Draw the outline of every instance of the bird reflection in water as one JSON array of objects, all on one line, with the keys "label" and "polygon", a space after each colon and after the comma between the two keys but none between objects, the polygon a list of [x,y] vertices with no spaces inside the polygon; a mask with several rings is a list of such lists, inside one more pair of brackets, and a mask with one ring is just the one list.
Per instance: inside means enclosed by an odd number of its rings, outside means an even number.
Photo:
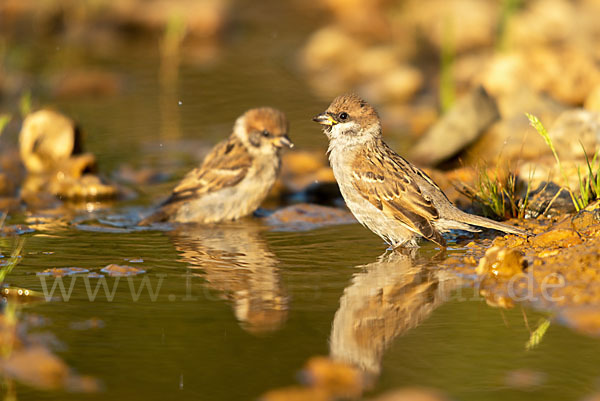
[{"label": "bird reflection in water", "polygon": [[375,262],[362,266],[362,271],[354,275],[352,282],[345,290],[340,300],[340,305],[333,320],[330,342],[330,355],[332,359],[356,366],[373,379],[379,375],[383,354],[395,338],[416,327],[428,317],[434,310],[448,299],[452,291],[461,285],[460,279],[451,274],[419,262],[414,258],[415,250],[405,250],[383,254]]},{"label": "bird reflection in water", "polygon": [[235,223],[197,226],[185,225],[169,233],[182,261],[187,263],[189,269],[200,270],[207,289],[216,292],[218,298],[225,299],[231,302],[235,315],[243,329],[253,334],[263,334],[280,329],[286,320],[288,313],[288,298],[280,282],[277,257],[270,250],[267,243],[260,235],[265,226],[246,220]]}]

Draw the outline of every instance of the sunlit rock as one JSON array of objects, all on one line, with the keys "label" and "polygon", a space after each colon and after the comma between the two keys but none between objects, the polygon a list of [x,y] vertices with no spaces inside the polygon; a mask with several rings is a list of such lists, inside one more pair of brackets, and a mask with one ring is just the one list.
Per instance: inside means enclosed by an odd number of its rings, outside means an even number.
[{"label": "sunlit rock", "polygon": [[584,102],[584,109],[595,112],[600,112],[600,83],[591,89],[586,98]]},{"label": "sunlit rock", "polygon": [[22,160],[27,169],[31,173],[44,173],[53,170],[66,160],[82,152],[82,133],[73,120],[57,112],[49,110],[41,110],[28,115],[25,119],[19,136],[20,152]]},{"label": "sunlit rock", "polygon": [[479,275],[488,275],[500,278],[509,278],[522,272],[527,265],[527,263],[523,256],[519,251],[512,249],[505,249],[497,247],[492,247],[486,251],[485,256],[480,259],[476,272]]},{"label": "sunlit rock", "polygon": [[489,96],[483,88],[479,87],[466,96],[460,99],[446,115],[440,120],[420,139],[411,152],[414,161],[427,165],[435,165],[457,154],[467,146],[473,142],[494,122],[500,117],[494,99]]},{"label": "sunlit rock", "polygon": [[404,102],[410,99],[422,88],[424,80],[423,75],[419,69],[406,65],[399,65],[368,82],[362,87],[361,92],[368,98],[375,102],[393,101],[396,102]]},{"label": "sunlit rock", "polygon": [[582,105],[592,89],[600,83],[600,68],[590,56],[575,46],[557,49],[540,48],[527,54],[527,65],[529,73],[528,80],[536,89],[548,93],[553,97],[568,104],[577,105]]},{"label": "sunlit rock", "polygon": [[585,334],[596,337],[600,336],[600,308],[593,305],[588,306],[574,307],[567,308],[561,311],[559,315],[559,320],[565,324],[572,327]]},{"label": "sunlit rock", "polygon": [[582,28],[582,23],[585,17],[585,13],[579,13],[574,3],[567,0],[536,0],[527,2],[521,10],[513,15],[506,34],[506,45],[510,48],[519,46],[536,47],[564,42],[575,36],[578,30]]},{"label": "sunlit rock", "polygon": [[224,31],[230,19],[230,2],[217,0],[178,0],[174,1],[166,0],[152,0],[148,1],[138,0],[127,0],[116,2],[110,2],[107,12],[112,18],[122,24],[149,30],[162,31],[167,28],[169,22],[176,19],[181,23],[189,34],[195,37],[205,39],[214,39]]},{"label": "sunlit rock", "polygon": [[362,394],[365,384],[363,374],[357,367],[325,357],[312,357],[307,362],[301,373],[301,377],[307,386],[325,389],[331,396],[331,398],[354,398]]},{"label": "sunlit rock", "polygon": [[81,131],[71,119],[54,111],[43,110],[33,113],[26,117],[19,137],[21,158],[29,173],[22,186],[21,196],[27,204],[39,206],[52,202],[51,198],[43,199],[47,193],[65,199],[89,200],[94,199],[108,199],[115,198],[119,193],[119,189],[96,175],[96,157],[90,153],[83,153],[83,141]]},{"label": "sunlit rock", "polygon": [[324,94],[329,95],[340,89],[335,84],[337,80],[341,84],[352,82],[356,79],[356,72],[354,68],[356,54],[360,54],[364,50],[364,45],[357,41],[349,34],[338,27],[333,26],[329,26],[316,31],[311,35],[300,56],[301,63],[309,75],[309,78],[316,79],[315,84],[321,81],[318,77],[331,77],[335,76],[336,80],[331,80],[329,84],[323,79],[323,85],[313,85],[316,89],[320,89]]},{"label": "sunlit rock", "polygon": [[532,239],[532,243],[536,246],[547,248],[552,248],[557,247],[564,248],[580,244],[583,242],[575,230],[569,229],[555,229],[539,234]]},{"label": "sunlit rock", "polygon": [[548,133],[554,145],[561,160],[571,160],[578,159],[584,161],[586,152],[592,159],[600,140],[600,112],[592,112],[581,109],[574,109],[563,112],[554,123]]},{"label": "sunlit rock", "polygon": [[448,47],[457,52],[462,52],[492,45],[496,37],[496,25],[499,15],[499,5],[494,2],[484,2],[476,0],[437,0],[425,2],[414,0],[403,3],[403,13],[395,22],[407,25],[421,34],[436,48]]},{"label": "sunlit rock", "polygon": [[320,0],[330,11],[336,22],[352,33],[371,39],[389,39],[392,29],[388,11],[390,4],[394,4],[389,0]]}]

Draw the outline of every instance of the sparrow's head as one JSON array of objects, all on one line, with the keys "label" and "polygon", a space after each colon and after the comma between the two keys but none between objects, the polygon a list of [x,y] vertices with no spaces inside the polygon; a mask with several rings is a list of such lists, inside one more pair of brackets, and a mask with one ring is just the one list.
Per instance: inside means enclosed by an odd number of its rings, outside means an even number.
[{"label": "sparrow's head", "polygon": [[325,112],[318,115],[313,118],[314,121],[324,126],[324,131],[331,141],[342,142],[346,144],[356,144],[361,143],[373,137],[381,135],[381,127],[379,117],[375,109],[365,101],[355,94],[346,94],[336,97]]},{"label": "sparrow's head", "polygon": [[237,119],[234,128],[234,134],[238,136],[248,147],[251,153],[260,154],[269,154],[278,153],[282,147],[292,148],[294,146],[287,134],[288,130],[288,124],[286,116],[280,111],[269,107],[263,107],[249,110]]}]

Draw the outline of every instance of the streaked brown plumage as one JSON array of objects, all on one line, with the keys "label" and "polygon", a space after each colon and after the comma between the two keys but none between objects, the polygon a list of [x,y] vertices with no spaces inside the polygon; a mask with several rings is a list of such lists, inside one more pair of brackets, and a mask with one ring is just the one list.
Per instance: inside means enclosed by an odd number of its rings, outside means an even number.
[{"label": "streaked brown plumage", "polygon": [[405,246],[417,246],[417,237],[423,237],[444,246],[445,241],[441,233],[454,229],[477,231],[473,226],[484,227],[525,236],[524,231],[517,228],[463,212],[455,207],[430,177],[392,150],[382,139],[380,120],[375,109],[355,94],[338,96],[325,112],[315,117],[315,121],[325,126],[324,130],[330,140],[328,152],[334,174],[347,205],[359,222],[381,237],[392,247]]},{"label": "streaked brown plumage", "polygon": [[288,129],[287,119],[283,113],[275,109],[265,107],[249,110],[237,119],[232,133],[228,139],[216,145],[206,157],[200,167],[189,172],[175,188],[169,198],[151,215],[142,220],[139,224],[144,225],[162,221],[209,223],[238,219],[255,211],[267,195],[279,173],[281,161],[281,148],[285,146],[292,147],[292,143],[287,135]]}]

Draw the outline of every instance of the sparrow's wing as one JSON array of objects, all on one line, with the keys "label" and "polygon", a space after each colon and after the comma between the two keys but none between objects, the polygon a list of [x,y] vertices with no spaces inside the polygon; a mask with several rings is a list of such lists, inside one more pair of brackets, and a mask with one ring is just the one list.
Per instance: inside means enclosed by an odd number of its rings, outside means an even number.
[{"label": "sparrow's wing", "polygon": [[200,167],[189,172],[175,188],[169,198],[163,202],[155,212],[140,221],[138,225],[148,225],[156,222],[167,221],[178,208],[183,203],[190,199],[197,198],[209,193],[233,186],[244,179],[252,163],[252,159],[243,144],[235,136],[230,138],[216,145],[206,157]]},{"label": "sparrow's wing", "polygon": [[379,147],[375,150],[366,148],[364,154],[358,154],[353,163],[352,185],[368,201],[388,216],[395,219],[406,228],[424,237],[441,245],[446,243],[437,229],[433,226],[432,221],[439,218],[439,213],[431,201],[424,196],[415,179],[415,173],[435,185],[426,175],[382,143],[383,147]]},{"label": "sparrow's wing", "polygon": [[197,197],[205,194],[218,191],[222,189],[236,185],[245,177],[252,163],[252,158],[241,142],[235,137],[230,137],[229,139],[216,145],[206,157],[200,167],[189,172],[175,188],[171,196],[164,204],[182,201],[193,197]]}]

